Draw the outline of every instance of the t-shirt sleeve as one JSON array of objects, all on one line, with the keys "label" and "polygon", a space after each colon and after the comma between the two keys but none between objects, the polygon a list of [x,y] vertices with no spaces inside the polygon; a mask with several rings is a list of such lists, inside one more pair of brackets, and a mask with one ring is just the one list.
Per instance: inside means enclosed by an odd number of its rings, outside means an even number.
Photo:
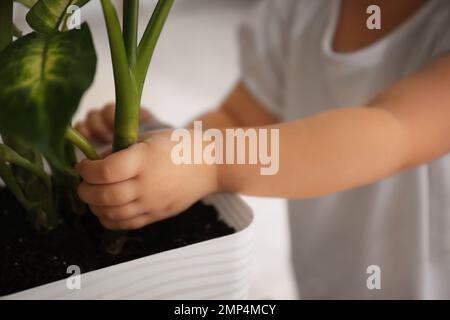
[{"label": "t-shirt sleeve", "polygon": [[283,102],[284,73],[286,57],[289,20],[289,10],[291,1],[287,0],[265,0],[257,6],[241,26],[239,32],[240,59],[242,80],[245,86],[254,97],[261,102],[266,109],[277,117],[281,118]]},{"label": "t-shirt sleeve", "polygon": [[432,52],[432,56],[433,60],[442,56],[449,55],[450,53],[450,3],[445,3],[445,4],[440,11],[437,17],[434,18],[434,24],[439,27],[436,40]]}]

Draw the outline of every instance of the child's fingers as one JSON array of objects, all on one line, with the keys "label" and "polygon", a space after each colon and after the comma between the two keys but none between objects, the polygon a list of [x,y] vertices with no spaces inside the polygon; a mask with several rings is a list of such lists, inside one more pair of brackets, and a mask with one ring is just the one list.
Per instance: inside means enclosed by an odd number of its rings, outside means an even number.
[{"label": "child's fingers", "polygon": [[115,111],[115,106],[113,103],[109,103],[102,109],[101,114],[104,122],[108,128],[112,131],[114,127]]},{"label": "child's fingers", "polygon": [[154,118],[153,117],[151,113],[145,109],[141,107],[139,116],[140,118],[140,122],[145,122],[150,120]]},{"label": "child's fingers", "polygon": [[122,206],[137,200],[139,195],[136,180],[128,180],[123,182],[107,185],[94,185],[84,182],[78,187],[78,193],[82,201],[90,205],[99,206]]},{"label": "child's fingers", "polygon": [[90,184],[110,184],[128,180],[138,176],[141,167],[143,154],[144,156],[143,148],[145,148],[141,142],[129,148],[112,154],[104,159],[95,161],[85,160],[77,164],[76,169],[77,171],[86,182]]},{"label": "child's fingers", "polygon": [[75,129],[87,139],[91,139],[92,137],[91,131],[90,131],[87,126],[84,122],[80,122],[75,125]]},{"label": "child's fingers", "polygon": [[88,114],[87,118],[86,123],[92,133],[93,136],[103,142],[109,143],[112,142],[113,138],[112,130],[108,126],[103,119],[101,112],[97,111],[92,111]]}]

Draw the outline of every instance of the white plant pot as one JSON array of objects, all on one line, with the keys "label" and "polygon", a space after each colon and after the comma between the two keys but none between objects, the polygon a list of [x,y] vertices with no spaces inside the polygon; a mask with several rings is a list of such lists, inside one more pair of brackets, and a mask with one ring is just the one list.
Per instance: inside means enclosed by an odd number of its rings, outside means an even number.
[{"label": "white plant pot", "polygon": [[67,279],[61,280],[3,297],[3,299],[243,299],[247,298],[249,286],[249,277],[251,266],[252,254],[253,212],[238,196],[227,194],[217,194],[204,199],[205,203],[214,205],[219,212],[220,217],[229,225],[237,230],[234,234],[160,253],[90,272],[81,275],[81,290],[68,290],[67,285]]}]

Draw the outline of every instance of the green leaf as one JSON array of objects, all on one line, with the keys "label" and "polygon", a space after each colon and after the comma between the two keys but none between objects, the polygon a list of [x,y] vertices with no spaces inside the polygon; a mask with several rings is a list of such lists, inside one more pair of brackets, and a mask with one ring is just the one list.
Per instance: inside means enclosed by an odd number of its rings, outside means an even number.
[{"label": "green leaf", "polygon": [[63,145],[65,131],[70,124],[71,119],[77,108],[82,96],[92,83],[96,67],[96,55],[92,40],[91,33],[87,24],[83,24],[80,30],[72,30],[64,33],[42,34],[34,32],[19,39],[7,47],[0,55],[0,122],[0,133],[21,139],[39,150],[55,165],[61,168],[67,168]]},{"label": "green leaf", "polygon": [[26,17],[28,23],[33,30],[44,33],[50,33],[57,32],[61,24],[69,14],[67,12],[68,6],[75,5],[81,8],[90,0],[38,0],[36,4],[31,8]]},{"label": "green leaf", "polygon": [[141,95],[144,86],[147,73],[155,48],[165,23],[173,5],[174,0],[159,0],[149,21],[138,47],[137,60],[135,71],[139,94]]},{"label": "green leaf", "polygon": [[35,5],[38,0],[15,0],[15,2],[19,3],[26,7],[26,8],[30,8],[29,9]]}]

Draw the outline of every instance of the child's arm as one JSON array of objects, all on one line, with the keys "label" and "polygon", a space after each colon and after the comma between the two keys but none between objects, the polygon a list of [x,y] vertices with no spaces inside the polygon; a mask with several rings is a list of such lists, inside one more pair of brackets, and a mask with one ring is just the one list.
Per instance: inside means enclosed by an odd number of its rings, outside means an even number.
[{"label": "child's arm", "polygon": [[77,168],[84,179],[79,191],[81,198],[89,204],[105,226],[114,229],[132,229],[174,215],[205,195],[218,191],[238,192],[253,195],[301,198],[317,196],[367,184],[397,173],[403,170],[432,160],[450,151],[450,57],[444,57],[418,74],[402,81],[391,89],[381,94],[368,105],[355,108],[340,109],[305,119],[268,127],[280,128],[280,171],[274,176],[260,176],[259,166],[247,165],[175,165],[170,158],[172,148],[176,143],[170,140],[171,130],[148,134],[147,140],[129,149],[112,155],[102,161],[83,161]]},{"label": "child's arm", "polygon": [[371,183],[404,170],[430,161],[450,152],[450,55],[440,59],[421,72],[399,83],[377,97],[366,107],[339,109],[321,114],[305,119],[274,126],[280,128],[280,169],[278,174],[273,176],[259,176],[259,169],[249,166],[219,166],[219,182],[223,189],[252,195],[273,196],[296,198],[315,197]]}]

